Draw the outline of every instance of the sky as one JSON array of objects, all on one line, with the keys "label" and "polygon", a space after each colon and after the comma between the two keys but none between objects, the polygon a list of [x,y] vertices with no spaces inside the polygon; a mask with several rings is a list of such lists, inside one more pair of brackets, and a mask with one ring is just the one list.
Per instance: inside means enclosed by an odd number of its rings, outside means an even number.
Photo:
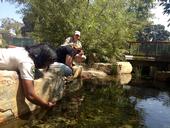
[{"label": "sky", "polygon": [[1,11],[0,15],[0,19],[10,17],[8,18],[13,18],[13,19],[22,23],[22,15],[15,12],[18,10],[19,10],[20,6],[19,8],[17,4],[11,4],[8,2],[0,2],[0,13]]},{"label": "sky", "polygon": [[151,20],[155,23],[153,24],[160,24],[164,25],[166,30],[170,31],[170,27],[166,26],[168,25],[168,21],[167,23],[168,19],[170,19],[170,15],[164,14],[163,13],[163,7],[162,6],[158,6],[158,3],[157,6],[155,8],[151,9],[151,13],[155,14],[154,15],[154,18]]},{"label": "sky", "polygon": [[[11,4],[7,2],[0,2],[0,19],[3,18],[8,18],[6,17],[12,18],[17,21],[21,22],[22,24],[22,15],[15,12],[18,10],[19,10],[20,6],[19,8],[16,4]],[[153,20],[154,24],[160,24],[164,25],[166,30],[170,31],[170,27],[167,27],[168,23],[167,20],[168,22],[168,18],[170,18],[170,14],[169,16],[167,15],[163,15],[163,8],[160,6],[158,6],[150,11],[154,14],[155,14],[155,17],[151,20]],[[1,26],[1,22],[0,24]]]}]

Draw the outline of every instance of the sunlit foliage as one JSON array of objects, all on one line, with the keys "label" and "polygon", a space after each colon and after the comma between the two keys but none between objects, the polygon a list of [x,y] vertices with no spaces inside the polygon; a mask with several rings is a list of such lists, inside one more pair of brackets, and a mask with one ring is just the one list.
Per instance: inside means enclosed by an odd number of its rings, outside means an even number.
[{"label": "sunlit foliage", "polygon": [[38,42],[46,41],[51,43],[57,46],[63,43],[66,37],[72,35],[75,30],[80,30],[82,34],[81,39],[86,54],[90,54],[90,52],[96,52],[101,58],[105,56],[111,60],[119,59],[123,59],[122,56],[126,51],[126,44],[127,40],[135,40],[135,33],[148,23],[148,18],[150,17],[149,10],[151,6],[152,0],[148,1],[144,0],[100,0],[101,1],[93,0],[60,0],[56,1],[48,0],[7,0],[10,1],[15,1],[19,3],[24,5],[24,7],[21,11],[24,16],[24,20],[25,27],[22,28],[24,35],[29,32]]}]

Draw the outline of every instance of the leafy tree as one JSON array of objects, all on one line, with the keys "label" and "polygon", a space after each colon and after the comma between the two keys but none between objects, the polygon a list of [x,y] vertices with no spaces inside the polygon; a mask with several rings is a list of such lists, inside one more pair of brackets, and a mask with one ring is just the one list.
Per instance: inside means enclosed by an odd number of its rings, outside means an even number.
[{"label": "leafy tree", "polygon": [[24,8],[20,11],[24,14],[24,19],[25,27],[21,30],[25,30],[25,32],[30,32],[39,42],[44,41],[52,42],[56,46],[60,45],[66,37],[72,35],[75,30],[80,30],[82,34],[82,43],[84,48],[87,53],[93,52],[97,52],[100,57],[106,56],[110,58],[121,58],[125,51],[126,41],[135,39],[135,33],[148,23],[147,20],[150,15],[148,10],[151,6],[152,0],[125,0],[99,0],[101,1],[95,0],[60,0],[56,1],[48,0],[7,0],[10,1],[15,1],[24,4]]},{"label": "leafy tree", "polygon": [[151,25],[147,26],[142,30],[144,31],[140,31],[138,34],[137,40],[140,41],[168,41],[170,38],[170,31],[169,33],[166,29],[165,31],[165,26],[159,24],[157,25]]},{"label": "leafy tree", "polygon": [[161,4],[164,8],[164,13],[170,14],[170,9],[169,11],[170,7],[170,1],[168,0],[157,0],[160,2],[160,6]]},{"label": "leafy tree", "polygon": [[1,26],[0,26],[4,32],[9,32],[10,29],[14,29],[17,36],[20,36],[21,34],[21,28],[23,25],[23,24],[11,18],[4,18],[2,19],[1,20]]},{"label": "leafy tree", "polygon": [[[170,12],[170,1],[168,0],[158,0],[156,1],[160,2],[160,6],[163,6],[164,11],[163,12],[164,14],[168,14],[169,16]],[[167,25],[170,26],[170,23]],[[168,23],[170,20],[169,18]]]}]

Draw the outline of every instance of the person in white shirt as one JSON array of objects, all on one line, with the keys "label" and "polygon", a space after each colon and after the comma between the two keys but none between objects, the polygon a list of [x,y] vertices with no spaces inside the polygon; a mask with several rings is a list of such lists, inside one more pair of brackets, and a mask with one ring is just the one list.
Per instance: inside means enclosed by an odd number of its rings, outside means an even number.
[{"label": "person in white shirt", "polygon": [[23,89],[25,97],[31,102],[42,107],[50,108],[56,105],[54,104],[56,103],[45,101],[35,93],[34,86],[34,78],[35,68],[40,69],[44,69],[48,68],[50,64],[54,63],[56,57],[56,53],[48,45],[44,44],[38,44],[36,45],[35,45],[27,47],[22,47],[4,48],[0,48],[0,70],[7,70],[18,71],[20,76]]},{"label": "person in white shirt", "polygon": [[76,58],[78,58],[74,61],[80,63],[86,59],[86,55],[85,57],[81,42],[80,41],[80,35],[81,35],[80,31],[75,31],[74,35],[71,37],[66,38],[65,41],[61,46],[70,45],[73,47],[79,47],[81,51],[80,52],[80,53],[76,55]]},{"label": "person in white shirt", "polygon": [[61,45],[72,45],[76,44],[78,46],[82,48],[82,45],[80,41],[80,31],[75,31],[74,35],[71,37],[66,38],[64,44]]}]

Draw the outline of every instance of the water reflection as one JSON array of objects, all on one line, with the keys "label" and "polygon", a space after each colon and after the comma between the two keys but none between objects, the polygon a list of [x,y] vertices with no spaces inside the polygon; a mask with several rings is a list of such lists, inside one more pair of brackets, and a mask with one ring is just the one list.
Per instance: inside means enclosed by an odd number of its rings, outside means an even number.
[{"label": "water reflection", "polygon": [[[90,81],[85,81],[83,82],[83,86],[78,86],[79,89],[72,91],[68,91],[61,101],[59,107],[57,107],[53,109],[46,114],[43,119],[39,120],[33,120],[32,123],[27,124],[23,127],[48,127],[63,128],[67,127],[78,128],[101,128],[105,127],[107,128],[111,127],[120,128],[126,128],[137,127],[139,123],[139,117],[136,111],[135,112],[135,107],[132,103],[131,105],[129,98],[128,98],[126,93],[122,88],[121,86],[116,86],[116,82],[110,81],[110,83],[106,85],[107,84],[97,83],[99,84],[94,84],[94,79],[91,84]],[[67,87],[70,88],[72,87]]]},{"label": "water reflection", "polygon": [[[63,128],[67,127],[78,128],[104,128],[102,127],[111,128],[159,128],[170,128],[170,87],[166,84],[161,83],[154,81],[144,81],[134,80],[130,81],[131,76],[118,76],[117,79],[110,80],[110,78],[104,81],[100,79],[84,80],[85,81],[79,80],[75,81],[71,84],[67,85],[67,88],[64,96],[60,102],[59,106],[56,107],[49,111],[44,114],[43,115],[41,111],[41,119],[39,115],[35,117],[30,121],[21,125],[22,128],[33,128],[31,127],[40,128],[50,127],[53,128]],[[11,128],[15,128],[14,124]],[[122,81],[121,78],[125,78]],[[130,78],[127,81],[126,78]],[[19,128],[18,124],[16,128]]]},{"label": "water reflection", "polygon": [[131,80],[132,79],[132,75],[130,74],[119,74],[121,75],[117,75],[117,79],[120,85],[128,84]]},{"label": "water reflection", "polygon": [[[136,108],[136,109],[140,114],[141,120],[141,124],[143,124],[143,127],[152,128],[170,128],[170,93],[169,88],[166,84],[166,87],[164,86],[161,88],[160,84],[154,84],[154,82],[151,84],[148,80],[145,85],[142,81],[143,84],[136,84],[137,86],[128,86],[129,88],[127,89],[128,91],[129,97],[132,103],[135,104]],[[149,87],[147,84],[150,83],[150,85]],[[126,87],[124,88],[126,89]],[[161,84],[162,86],[162,83]]]},{"label": "water reflection", "polygon": [[143,100],[139,100],[137,103],[136,107],[138,111],[144,110],[143,111],[144,113],[143,114],[144,124],[149,128],[166,128],[170,127],[170,117],[169,119],[170,113],[170,107],[164,105],[163,101],[160,101],[154,98],[150,98]]}]

